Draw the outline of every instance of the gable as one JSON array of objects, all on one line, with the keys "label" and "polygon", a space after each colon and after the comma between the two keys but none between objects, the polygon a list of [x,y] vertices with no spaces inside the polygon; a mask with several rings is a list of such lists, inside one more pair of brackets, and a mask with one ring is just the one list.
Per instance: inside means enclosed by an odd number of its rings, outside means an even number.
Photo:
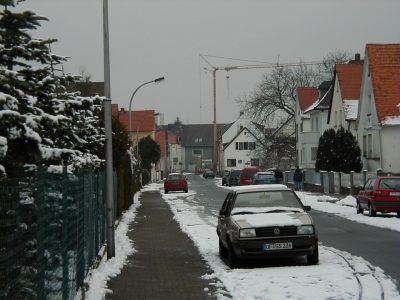
[{"label": "gable", "polygon": [[363,68],[363,64],[336,64],[335,68],[337,79],[338,79],[341,92],[342,100],[358,100],[360,96],[360,89],[361,85]]},{"label": "gable", "polygon": [[315,87],[298,87],[297,90],[297,94],[300,108],[303,112],[313,104],[319,97],[319,93],[317,88]]},{"label": "gable", "polygon": [[369,67],[369,72],[371,79],[378,121],[383,124],[387,121],[392,123],[394,119],[400,119],[400,112],[396,107],[400,101],[400,44],[367,44],[366,49],[366,54]]}]

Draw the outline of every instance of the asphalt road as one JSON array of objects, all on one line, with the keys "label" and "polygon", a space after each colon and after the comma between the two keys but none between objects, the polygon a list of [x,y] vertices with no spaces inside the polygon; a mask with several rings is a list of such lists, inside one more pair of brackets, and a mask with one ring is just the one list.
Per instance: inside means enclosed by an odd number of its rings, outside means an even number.
[{"label": "asphalt road", "polygon": [[[319,238],[323,245],[347,252],[353,255],[361,257],[376,267],[380,267],[388,276],[397,281],[397,286],[400,292],[400,233],[389,229],[385,229],[351,221],[332,214],[318,211],[311,211],[312,216],[319,229]],[[227,190],[217,187],[214,180],[210,179],[204,179],[197,175],[189,175],[190,189],[195,190],[197,194],[194,200],[205,208],[203,212],[205,216],[217,216],[220,208],[227,194]],[[364,218],[369,218],[366,214]]]}]

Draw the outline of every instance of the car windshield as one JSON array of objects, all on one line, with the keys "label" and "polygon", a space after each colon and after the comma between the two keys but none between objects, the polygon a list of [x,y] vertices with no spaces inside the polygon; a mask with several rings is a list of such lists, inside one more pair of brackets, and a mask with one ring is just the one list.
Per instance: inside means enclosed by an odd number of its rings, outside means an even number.
[{"label": "car windshield", "polygon": [[168,180],[182,180],[184,179],[182,175],[170,175],[169,177],[168,175]]},{"label": "car windshield", "polygon": [[234,170],[236,171],[232,171],[230,174],[230,176],[236,176],[240,175],[241,171],[242,170]]},{"label": "car windshield", "polygon": [[259,191],[255,192],[241,193],[237,194],[234,204],[234,206],[231,212],[233,214],[259,213],[272,212],[284,212],[288,211],[295,212],[300,212],[304,210],[300,202],[297,198],[292,191]]}]

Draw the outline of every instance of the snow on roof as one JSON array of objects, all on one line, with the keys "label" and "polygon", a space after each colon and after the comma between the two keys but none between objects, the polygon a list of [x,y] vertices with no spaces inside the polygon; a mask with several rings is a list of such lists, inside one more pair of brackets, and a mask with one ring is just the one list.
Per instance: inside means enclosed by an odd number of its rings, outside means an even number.
[{"label": "snow on roof", "polygon": [[358,115],[358,106],[359,100],[343,100],[343,106],[345,118],[347,120],[356,120]]},{"label": "snow on roof", "polygon": [[400,125],[400,116],[386,116],[388,117],[384,117],[386,118],[382,120],[382,125]]}]

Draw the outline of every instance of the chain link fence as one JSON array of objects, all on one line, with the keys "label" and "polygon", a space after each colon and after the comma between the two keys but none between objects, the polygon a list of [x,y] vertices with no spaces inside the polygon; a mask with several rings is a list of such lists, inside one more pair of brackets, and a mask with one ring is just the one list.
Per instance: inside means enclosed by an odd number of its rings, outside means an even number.
[{"label": "chain link fence", "polygon": [[[75,299],[77,291],[83,284],[84,279],[89,269],[95,261],[98,253],[106,239],[106,223],[105,172],[81,171],[77,174],[68,174],[65,169],[63,175],[57,175],[46,173],[42,167],[37,175],[28,178],[0,180],[0,299]],[[116,193],[114,197],[114,207],[118,207]]]}]

